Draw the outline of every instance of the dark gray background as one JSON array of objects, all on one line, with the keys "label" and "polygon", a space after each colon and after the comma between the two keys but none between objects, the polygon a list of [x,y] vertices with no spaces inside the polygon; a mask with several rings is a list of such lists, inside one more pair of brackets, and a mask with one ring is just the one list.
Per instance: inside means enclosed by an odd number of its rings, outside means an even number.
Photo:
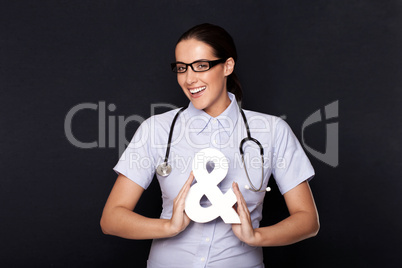
[{"label": "dark gray background", "polygon": [[[401,192],[402,112],[400,106],[402,100],[401,53],[402,1],[333,0],[327,1],[177,1],[47,1],[3,1],[0,8],[0,142],[1,168],[0,191],[0,265],[10,267],[98,267],[121,266],[144,267],[151,241],[133,241],[102,235],[99,224],[102,209],[116,177],[112,169],[119,157],[118,147],[83,149],[75,147],[67,140],[64,130],[64,120],[69,110],[77,104],[103,102],[116,105],[116,110],[106,114],[113,117],[137,115],[149,118],[151,103],[164,102],[184,107],[188,103],[169,68],[169,63],[174,60],[174,45],[180,34],[193,25],[205,22],[221,25],[231,33],[237,45],[239,56],[236,68],[244,88],[244,108],[285,117],[297,136],[301,139],[301,125],[309,115],[333,101],[339,101],[339,117],[331,121],[339,123],[339,167],[333,168],[308,154],[316,170],[316,177],[311,183],[321,220],[321,229],[317,237],[286,247],[264,248],[266,267],[282,267],[290,264],[299,267],[393,267],[401,265],[400,257],[401,221],[400,216]],[[74,133],[79,140],[88,142],[98,140],[98,111],[86,110],[77,114],[72,125]],[[286,209],[280,195],[276,189],[266,196],[263,224],[271,224],[286,216]],[[138,205],[138,212],[156,218],[160,211],[160,194],[157,183],[153,183]],[[325,121],[310,127],[306,134],[306,143],[320,151],[325,151]],[[124,130],[128,140],[133,134],[139,123],[130,122]]]}]

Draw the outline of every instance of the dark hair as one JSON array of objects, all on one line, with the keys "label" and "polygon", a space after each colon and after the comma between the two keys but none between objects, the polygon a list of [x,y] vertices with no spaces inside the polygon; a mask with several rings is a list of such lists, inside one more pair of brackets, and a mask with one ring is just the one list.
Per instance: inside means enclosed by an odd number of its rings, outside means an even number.
[{"label": "dark hair", "polygon": [[[235,45],[233,39],[228,32],[221,27],[207,23],[205,23],[193,27],[184,33],[179,39],[175,45],[184,40],[195,39],[205,43],[212,47],[215,56],[219,58],[226,59],[232,57],[236,63],[237,61],[237,53]],[[242,97],[242,88],[239,80],[237,76],[234,71],[228,76],[227,81],[227,90],[235,95],[237,101],[241,101]]]}]

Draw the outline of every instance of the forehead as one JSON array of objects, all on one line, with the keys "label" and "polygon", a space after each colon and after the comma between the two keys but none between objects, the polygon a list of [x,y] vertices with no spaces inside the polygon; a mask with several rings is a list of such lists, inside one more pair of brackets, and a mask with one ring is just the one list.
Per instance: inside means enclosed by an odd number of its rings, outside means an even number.
[{"label": "forehead", "polygon": [[214,56],[214,52],[212,48],[212,47],[205,43],[194,39],[190,39],[188,40],[183,40],[177,44],[175,51],[176,61],[182,61],[180,62],[190,63],[196,61],[196,60],[205,59],[211,60],[217,58]]}]

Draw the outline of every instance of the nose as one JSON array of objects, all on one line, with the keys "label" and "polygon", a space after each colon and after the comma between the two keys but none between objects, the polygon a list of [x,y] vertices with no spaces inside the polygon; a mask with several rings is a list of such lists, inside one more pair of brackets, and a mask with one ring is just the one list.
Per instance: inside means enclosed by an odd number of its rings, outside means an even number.
[{"label": "nose", "polygon": [[186,72],[186,83],[190,85],[196,82],[197,82],[197,73],[193,71],[189,66]]}]

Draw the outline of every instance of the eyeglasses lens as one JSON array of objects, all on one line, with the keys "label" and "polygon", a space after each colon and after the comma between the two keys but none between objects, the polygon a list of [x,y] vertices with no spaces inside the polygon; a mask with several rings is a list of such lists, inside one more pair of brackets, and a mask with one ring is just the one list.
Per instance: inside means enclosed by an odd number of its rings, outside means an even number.
[{"label": "eyeglasses lens", "polygon": [[[193,71],[197,72],[201,72],[206,71],[210,69],[210,63],[207,61],[198,61],[191,64]],[[172,65],[173,72],[182,73],[186,72],[188,67],[190,64],[187,65],[183,63],[176,63]]]}]

